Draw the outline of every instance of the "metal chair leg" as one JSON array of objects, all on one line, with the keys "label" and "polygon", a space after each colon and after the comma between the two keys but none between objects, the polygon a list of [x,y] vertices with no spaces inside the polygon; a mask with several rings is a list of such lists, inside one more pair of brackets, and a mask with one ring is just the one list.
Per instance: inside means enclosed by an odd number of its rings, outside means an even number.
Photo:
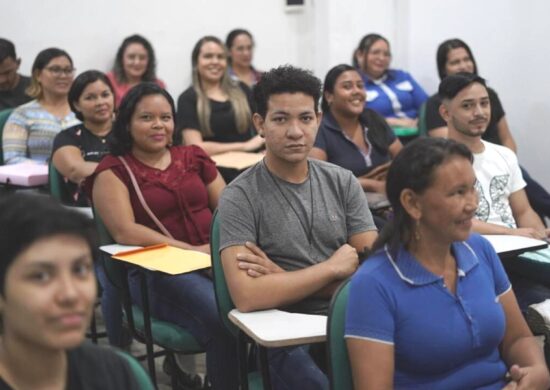
[{"label": "metal chair leg", "polygon": [[237,346],[238,350],[238,362],[239,372],[240,386],[242,390],[248,390],[248,367],[247,346],[246,337],[243,332],[239,331],[238,334]]},{"label": "metal chair leg", "polygon": [[156,371],[154,359],[154,354],[152,338],[152,333],[150,320],[149,301],[148,293],[147,282],[145,274],[142,271],[140,274],[140,282],[142,294],[142,305],[145,335],[146,345],[147,357],[149,372],[152,381],[156,386]]},{"label": "metal chair leg", "polygon": [[263,385],[264,390],[271,390],[272,387],[271,384],[268,359],[267,354],[267,348],[260,345],[258,345],[259,358],[260,362],[260,370],[262,375],[262,379]]}]

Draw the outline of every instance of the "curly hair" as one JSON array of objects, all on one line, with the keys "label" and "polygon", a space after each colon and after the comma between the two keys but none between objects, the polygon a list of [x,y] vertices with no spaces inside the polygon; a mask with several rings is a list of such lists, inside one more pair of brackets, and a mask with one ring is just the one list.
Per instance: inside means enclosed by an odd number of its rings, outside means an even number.
[{"label": "curly hair", "polygon": [[284,65],[273,69],[265,73],[256,85],[254,89],[254,97],[256,105],[256,111],[260,116],[265,117],[267,110],[267,106],[270,96],[285,93],[302,93],[313,98],[315,112],[318,112],[321,93],[321,81],[309,71],[288,65]]}]

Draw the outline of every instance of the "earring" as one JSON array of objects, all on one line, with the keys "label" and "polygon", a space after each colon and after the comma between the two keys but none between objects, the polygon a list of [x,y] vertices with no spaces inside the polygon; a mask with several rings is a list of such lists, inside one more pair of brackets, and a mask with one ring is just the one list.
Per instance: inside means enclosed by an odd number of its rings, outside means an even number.
[{"label": "earring", "polygon": [[417,219],[416,224],[414,231],[414,237],[416,241],[419,241],[421,239],[421,235],[419,230],[420,226],[419,219],[418,221]]}]

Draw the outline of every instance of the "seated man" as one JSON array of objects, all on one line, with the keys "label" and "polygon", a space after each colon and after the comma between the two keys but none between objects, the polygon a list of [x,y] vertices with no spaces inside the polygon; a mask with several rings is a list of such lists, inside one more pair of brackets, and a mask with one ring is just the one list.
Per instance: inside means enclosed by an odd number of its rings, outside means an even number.
[{"label": "seated man", "polygon": [[[236,178],[224,191],[219,204],[221,258],[231,296],[240,312],[276,308],[307,313],[326,314],[330,298],[337,286],[355,271],[358,265],[358,253],[370,248],[377,235],[365,196],[358,181],[351,172],[332,164],[307,158],[314,142],[320,118],[318,107],[321,83],[309,72],[289,66],[283,66],[265,73],[255,88],[254,95],[257,108],[253,121],[258,133],[265,138],[266,152],[265,159]],[[320,389],[329,388],[326,377],[313,362],[305,348],[269,349],[270,368],[274,387],[289,389]]]},{"label": "seated man", "polygon": [[16,107],[31,100],[31,98],[24,92],[30,83],[30,78],[17,73],[21,60],[17,58],[13,43],[0,37],[0,111],[10,108]]},{"label": "seated man", "polygon": [[483,234],[506,234],[527,236],[539,239],[547,239],[547,233],[541,220],[531,207],[524,191],[525,183],[521,174],[516,155],[508,148],[482,140],[482,136],[490,120],[490,100],[484,79],[471,73],[460,73],[443,79],[439,87],[439,94],[443,99],[439,109],[442,117],[447,121],[448,137],[466,145],[474,155],[474,169],[476,173],[479,202],[473,227],[474,231]]},{"label": "seated man", "polygon": [[[456,141],[464,143],[474,154],[474,168],[477,179],[476,187],[479,199],[475,218],[473,222],[473,230],[482,234],[518,235],[540,239],[547,239],[547,232],[537,213],[531,207],[524,190],[525,182],[522,177],[516,156],[510,149],[481,139],[490,119],[490,100],[484,79],[473,74],[461,73],[443,79],[439,87],[439,93],[443,99],[439,109],[448,126],[448,137]],[[506,259],[504,264],[514,287],[521,309],[528,314],[528,322],[535,333],[545,333],[548,341],[550,334],[550,301],[546,301],[550,296],[550,290],[546,287],[548,283],[548,260],[530,265],[528,259]],[[543,256],[547,258],[550,254],[549,249],[524,255]],[[533,272],[533,265],[542,271]],[[532,305],[545,300],[543,305]],[[536,324],[531,321],[530,315],[535,318]],[[547,318],[542,322],[541,316]]]}]

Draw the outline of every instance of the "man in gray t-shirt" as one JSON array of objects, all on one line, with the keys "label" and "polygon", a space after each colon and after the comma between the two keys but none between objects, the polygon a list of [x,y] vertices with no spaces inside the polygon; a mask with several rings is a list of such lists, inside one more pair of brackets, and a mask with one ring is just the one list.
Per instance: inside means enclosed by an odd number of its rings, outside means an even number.
[{"label": "man in gray t-shirt", "polygon": [[[352,173],[329,163],[308,159],[319,124],[318,102],[320,95],[320,82],[311,73],[289,66],[285,66],[267,72],[253,90],[257,108],[253,120],[258,133],[265,138],[266,152],[264,160],[243,173],[224,190],[218,208],[220,223],[220,249],[224,271],[232,299],[239,310],[250,311],[274,308],[285,308],[311,313],[325,313],[331,296],[341,281],[350,276],[358,267],[358,252],[371,247],[377,235],[364,193]],[[323,389],[328,387],[327,378],[318,370],[312,369],[307,352],[294,350],[292,354],[270,351],[270,366],[278,375],[272,375],[275,388]]]},{"label": "man in gray t-shirt", "polygon": [[[269,171],[265,161],[260,162],[241,175],[225,189],[219,204],[220,223],[220,249],[243,245],[247,242],[252,242],[262,249],[269,259],[285,271],[296,271],[321,263],[328,259],[353,236],[375,229],[365,196],[358,182],[351,172],[332,164],[317,160],[308,160],[308,175],[303,183],[294,183],[285,181]],[[324,297],[307,297],[287,308],[293,311],[320,314],[326,314],[329,301],[329,294]]]}]

